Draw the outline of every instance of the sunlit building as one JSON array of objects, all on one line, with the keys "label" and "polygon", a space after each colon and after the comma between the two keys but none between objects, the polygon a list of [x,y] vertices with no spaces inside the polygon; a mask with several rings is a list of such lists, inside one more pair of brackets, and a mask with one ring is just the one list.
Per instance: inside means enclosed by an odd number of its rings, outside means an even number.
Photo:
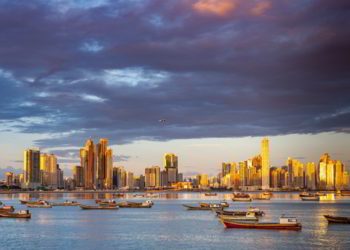
[{"label": "sunlit building", "polygon": [[270,165],[269,146],[269,142],[268,138],[264,138],[261,143],[261,161],[262,171],[261,169],[262,175],[262,189],[267,189],[270,187],[269,180],[269,171]]},{"label": "sunlit building", "polygon": [[24,151],[23,172],[23,180],[22,187],[25,188],[29,188],[33,189],[39,187],[40,185],[40,151],[37,149],[29,149]]},{"label": "sunlit building", "polygon": [[305,188],[309,189],[310,190],[315,190],[316,188],[316,177],[317,175],[316,170],[316,166],[314,162],[309,162],[306,164],[305,171]]},{"label": "sunlit building", "polygon": [[197,179],[199,188],[208,188],[209,186],[209,182],[208,175],[206,174],[199,174],[198,176],[197,174]]},{"label": "sunlit building", "polygon": [[5,175],[6,181],[6,185],[9,186],[10,186],[14,185],[14,182],[15,176],[13,172],[6,172]]},{"label": "sunlit building", "polygon": [[73,179],[75,183],[75,186],[78,187],[83,187],[84,185],[84,174],[83,167],[81,166],[74,166],[73,169]]},{"label": "sunlit building", "polygon": [[342,162],[338,160],[335,163],[335,188],[336,190],[340,190],[343,189],[344,185],[344,166]]},{"label": "sunlit building", "polygon": [[84,185],[85,189],[94,189],[95,185],[95,170],[96,162],[95,153],[95,149],[93,141],[90,139],[86,141],[85,146],[84,148],[80,149],[80,153],[81,165],[83,167],[84,171]]},{"label": "sunlit building", "polygon": [[151,166],[153,167],[147,168],[145,170],[145,187],[147,188],[151,188],[160,187],[160,167],[156,166]]},{"label": "sunlit building", "polygon": [[171,153],[166,153],[164,156],[164,168],[166,169],[167,173],[167,179],[169,187],[172,183],[176,183],[177,182],[178,174],[178,158],[175,154]]},{"label": "sunlit building", "polygon": [[57,187],[57,159],[55,155],[53,154],[45,154],[45,153],[40,155],[40,173],[41,185],[52,189],[56,189]]}]

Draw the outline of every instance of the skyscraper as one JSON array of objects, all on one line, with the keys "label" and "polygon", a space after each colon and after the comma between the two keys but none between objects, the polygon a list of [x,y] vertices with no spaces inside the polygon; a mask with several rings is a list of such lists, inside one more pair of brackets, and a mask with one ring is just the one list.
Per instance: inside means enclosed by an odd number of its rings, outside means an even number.
[{"label": "skyscraper", "polygon": [[74,166],[73,169],[73,179],[75,183],[75,186],[78,187],[83,187],[84,185],[84,174],[83,167],[81,166]]},{"label": "skyscraper", "polygon": [[40,151],[37,149],[29,149],[24,151],[24,156],[23,167],[24,173],[23,171],[24,176],[23,181],[23,187],[26,188],[36,188],[40,186]]},{"label": "skyscraper", "polygon": [[268,138],[264,138],[261,143],[261,152],[262,170],[262,189],[267,189],[270,187],[269,180],[269,170],[270,166],[269,151],[269,142]]},{"label": "skyscraper", "polygon": [[40,165],[41,185],[47,187],[54,189],[58,188],[57,187],[57,159],[55,155],[53,154],[41,154],[40,157]]},{"label": "skyscraper", "polygon": [[160,167],[156,166],[151,166],[153,167],[147,168],[145,170],[145,187],[159,187],[160,185]]},{"label": "skyscraper", "polygon": [[166,153],[164,156],[164,168],[166,169],[167,173],[167,179],[169,187],[172,183],[176,183],[178,178],[178,158],[175,154],[171,153]]},{"label": "skyscraper", "polygon": [[95,186],[95,160],[96,162],[94,150],[95,152],[93,140],[89,139],[90,140],[87,140],[84,148],[80,149],[81,166],[83,167],[84,173],[84,180],[85,184],[84,185],[85,189],[93,189]]}]

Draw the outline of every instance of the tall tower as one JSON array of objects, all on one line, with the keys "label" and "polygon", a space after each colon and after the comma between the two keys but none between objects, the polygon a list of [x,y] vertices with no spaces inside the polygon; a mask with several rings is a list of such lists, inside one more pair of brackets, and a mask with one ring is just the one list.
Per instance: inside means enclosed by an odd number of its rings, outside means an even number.
[{"label": "tall tower", "polygon": [[176,183],[178,178],[177,176],[178,174],[178,157],[174,154],[170,153],[166,153],[164,156],[164,168],[166,169],[167,175],[167,180],[169,185],[173,183]]},{"label": "tall tower", "polygon": [[262,142],[261,143],[261,150],[262,168],[262,189],[266,189],[270,188],[269,173],[270,166],[269,151],[269,142],[268,138],[263,138]]},{"label": "tall tower", "polygon": [[24,151],[23,172],[24,170],[23,177],[23,187],[26,188],[35,188],[39,186],[40,186],[40,151],[36,149],[29,149]]},{"label": "tall tower", "polygon": [[95,174],[96,170],[95,169],[96,161],[94,151],[94,145],[93,141],[90,139],[86,141],[85,147],[80,150],[80,151],[81,166],[83,167],[84,175],[84,187],[87,189],[93,189],[95,185]]}]

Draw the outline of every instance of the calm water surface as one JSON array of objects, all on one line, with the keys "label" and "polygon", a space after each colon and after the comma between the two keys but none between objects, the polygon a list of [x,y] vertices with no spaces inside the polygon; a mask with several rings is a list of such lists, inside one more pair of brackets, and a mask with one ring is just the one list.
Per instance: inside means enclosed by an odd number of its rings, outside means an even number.
[{"label": "calm water surface", "polygon": [[[324,214],[350,216],[350,199],[344,197],[336,198],[332,195],[328,195],[322,202],[303,202],[299,200],[297,193],[278,193],[269,201],[258,201],[250,203],[236,203],[230,202],[230,209],[243,210],[250,206],[256,206],[267,213],[261,221],[277,221],[281,214],[296,216],[302,223],[303,229],[299,232],[235,229],[225,229],[212,211],[187,211],[181,204],[195,204],[202,200],[212,201],[229,200],[231,196],[227,193],[221,193],[216,197],[207,197],[199,193],[161,194],[159,198],[152,198],[155,204],[152,209],[120,209],[116,211],[82,210],[78,207],[55,207],[51,209],[31,209],[32,219],[28,220],[6,219],[0,219],[0,249],[254,249],[258,248],[263,249],[350,249],[350,225],[329,225],[323,217]],[[7,205],[12,205],[19,209],[25,209],[25,205],[20,205],[19,199],[39,198],[53,201],[76,200],[84,204],[94,204],[94,198],[114,198],[109,194],[37,194],[33,195],[25,194],[11,194],[9,195],[0,195],[0,200]],[[140,201],[147,198],[134,198],[132,194],[128,194],[127,200]]]}]

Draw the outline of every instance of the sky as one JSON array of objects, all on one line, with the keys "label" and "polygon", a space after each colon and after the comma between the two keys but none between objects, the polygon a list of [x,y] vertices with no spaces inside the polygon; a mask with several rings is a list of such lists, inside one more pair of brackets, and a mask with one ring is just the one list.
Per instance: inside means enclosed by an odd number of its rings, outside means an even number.
[{"label": "sky", "polygon": [[66,174],[70,175],[72,166],[79,163],[78,151],[90,137],[96,141],[102,137],[108,138],[115,154],[115,164],[139,174],[149,165],[161,165],[163,153],[172,152],[179,156],[180,171],[188,175],[203,172],[215,174],[223,161],[243,161],[259,153],[260,142],[263,136],[270,137],[271,165],[282,166],[289,155],[304,161],[318,161],[321,153],[330,152],[332,157],[350,166],[350,2],[346,0],[259,0],[94,0],[52,0],[14,1],[0,0],[0,170],[21,171],[24,149],[37,146],[41,151],[55,153]]}]

